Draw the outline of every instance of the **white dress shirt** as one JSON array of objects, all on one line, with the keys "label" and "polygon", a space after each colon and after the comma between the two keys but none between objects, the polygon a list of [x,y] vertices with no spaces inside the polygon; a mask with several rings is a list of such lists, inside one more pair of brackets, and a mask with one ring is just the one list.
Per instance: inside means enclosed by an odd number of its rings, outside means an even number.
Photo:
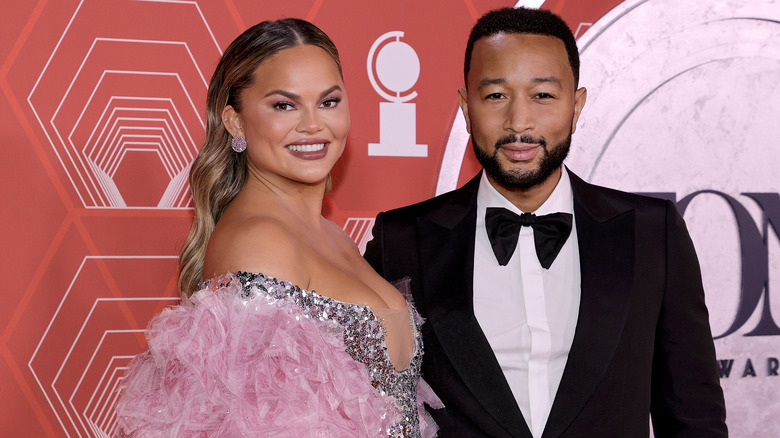
[{"label": "white dress shirt", "polygon": [[[485,226],[486,207],[503,207],[519,215],[521,211],[505,198],[492,186],[483,172],[478,193],[474,273],[474,313],[493,350],[522,413],[534,437],[541,437],[564,370],[576,327],[580,300],[580,265],[576,228],[574,221],[571,234],[549,269],[543,269],[537,258],[532,227],[521,227],[516,251],[505,267],[499,265],[493,252]],[[573,196],[568,173],[563,169],[560,180],[550,197],[534,213],[538,215],[560,212],[573,214]]]}]

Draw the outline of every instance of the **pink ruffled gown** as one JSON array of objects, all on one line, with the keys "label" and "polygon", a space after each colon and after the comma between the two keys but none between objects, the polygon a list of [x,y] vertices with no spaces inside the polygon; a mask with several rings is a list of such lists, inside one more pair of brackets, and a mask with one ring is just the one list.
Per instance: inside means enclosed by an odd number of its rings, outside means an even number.
[{"label": "pink ruffled gown", "polygon": [[[180,305],[166,309],[152,320],[147,329],[149,349],[131,362],[117,406],[119,436],[212,437],[265,436],[282,437],[435,437],[436,427],[422,406],[423,401],[435,408],[442,404],[420,377],[423,349],[420,331],[422,320],[410,304],[400,320],[388,309],[375,312],[366,306],[341,302],[262,274],[238,272],[221,276],[203,283],[202,288]],[[403,344],[403,335],[388,339],[386,326],[394,320],[393,328],[406,326],[413,348],[410,357],[393,358],[407,366],[397,370],[386,348],[390,341],[393,346]]]}]

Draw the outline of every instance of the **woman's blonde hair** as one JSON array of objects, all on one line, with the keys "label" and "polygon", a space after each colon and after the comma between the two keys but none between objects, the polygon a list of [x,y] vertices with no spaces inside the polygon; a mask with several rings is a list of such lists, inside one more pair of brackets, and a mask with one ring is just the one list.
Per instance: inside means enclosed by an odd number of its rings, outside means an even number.
[{"label": "woman's blonde hair", "polygon": [[203,280],[203,267],[208,240],[223,211],[243,187],[247,177],[247,153],[234,153],[230,146],[231,137],[222,122],[222,110],[229,104],[240,114],[242,91],[252,85],[255,80],[263,80],[253,75],[259,65],[281,50],[301,45],[312,45],[322,48],[331,56],[343,76],[337,49],[328,36],[314,25],[304,20],[289,18],[276,21],[264,21],[248,29],[232,42],[221,58],[211,79],[207,93],[207,122],[205,138],[201,149],[190,170],[189,181],[195,209],[193,223],[179,256],[180,269],[178,287],[182,294],[191,295]]}]

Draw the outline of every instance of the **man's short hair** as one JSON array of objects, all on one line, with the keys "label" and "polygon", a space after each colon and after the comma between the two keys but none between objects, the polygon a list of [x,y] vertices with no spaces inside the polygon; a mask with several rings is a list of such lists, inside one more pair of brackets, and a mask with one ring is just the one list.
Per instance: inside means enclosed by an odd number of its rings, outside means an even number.
[{"label": "man's short hair", "polygon": [[579,73],[579,56],[575,38],[570,29],[561,17],[549,11],[541,9],[515,8],[507,7],[490,11],[481,17],[472,28],[467,44],[464,65],[464,80],[466,84],[471,62],[473,48],[476,41],[484,37],[502,33],[533,34],[551,36],[559,39],[564,43],[575,80],[575,87],[578,87]]}]

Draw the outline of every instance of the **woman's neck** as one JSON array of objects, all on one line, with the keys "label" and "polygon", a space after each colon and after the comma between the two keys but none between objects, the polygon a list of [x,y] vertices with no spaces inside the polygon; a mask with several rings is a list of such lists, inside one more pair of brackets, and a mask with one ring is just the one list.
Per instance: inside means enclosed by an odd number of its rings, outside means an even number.
[{"label": "woman's neck", "polygon": [[285,215],[291,215],[301,220],[307,226],[319,229],[321,225],[322,208],[325,189],[325,181],[317,184],[305,184],[277,176],[268,177],[259,172],[250,172],[247,181],[237,197],[247,202],[250,208],[258,208],[253,205],[262,205],[266,208],[277,208],[285,211]]}]

